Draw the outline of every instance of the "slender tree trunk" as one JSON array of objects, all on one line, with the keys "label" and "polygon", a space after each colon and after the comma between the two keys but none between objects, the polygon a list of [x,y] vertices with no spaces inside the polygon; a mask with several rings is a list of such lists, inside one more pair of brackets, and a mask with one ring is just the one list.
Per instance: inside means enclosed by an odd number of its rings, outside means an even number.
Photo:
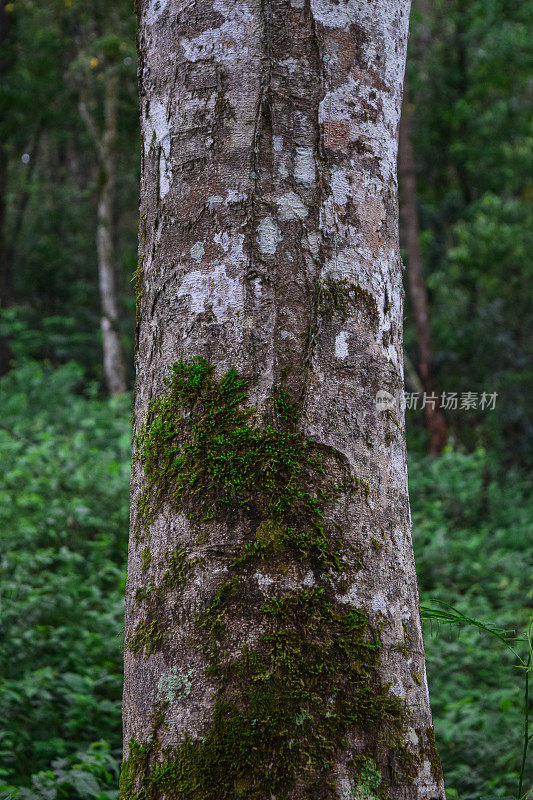
[{"label": "slender tree trunk", "polygon": [[[6,236],[6,203],[7,181],[7,151],[4,144],[0,142],[0,308],[5,309],[13,303],[13,279],[11,261]],[[4,80],[13,60],[13,53],[6,50],[6,43],[10,40],[11,28],[10,16],[5,12],[5,1],[0,2],[0,45],[3,49],[3,55],[0,61],[0,75]],[[9,370],[9,366],[12,356],[10,344],[6,336],[0,336],[0,375],[4,375]]]},{"label": "slender tree trunk", "polygon": [[127,387],[125,362],[118,329],[119,318],[117,301],[113,231],[114,220],[113,209],[115,186],[115,152],[118,122],[119,81],[116,72],[110,70],[106,80],[103,131],[99,133],[85,100],[80,101],[80,111],[95,142],[99,164],[99,175],[97,209],[97,250],[99,283],[101,310],[101,325],[103,349],[103,362],[104,374],[109,394],[113,396],[125,392]]},{"label": "slender tree trunk", "polygon": [[396,160],[409,5],[406,0],[362,2],[199,0],[193,8],[170,0],[140,0],[139,69],[143,137],[135,435],[126,625],[122,798],[209,800],[292,798],[444,798],[442,778],[431,722],[410,530],[402,393],[402,286],[398,239]]},{"label": "slender tree trunk", "polygon": [[118,120],[118,100],[119,90],[118,75],[113,73],[107,78],[105,99],[104,122],[97,216],[97,244],[100,294],[102,316],[101,323],[103,342],[103,354],[104,372],[109,393],[113,396],[126,391],[126,372],[124,358],[119,336],[115,270],[115,258],[113,236],[113,207],[115,184],[115,150]]},{"label": "slender tree trunk", "polygon": [[433,373],[433,354],[428,297],[422,267],[422,260],[420,248],[415,167],[407,96],[405,88],[400,131],[399,160],[399,170],[401,197],[400,210],[402,219],[407,257],[407,274],[418,345],[418,371],[424,392],[435,399],[425,404],[424,409],[429,442],[429,449],[432,454],[440,454],[446,443],[446,426],[435,384]]}]

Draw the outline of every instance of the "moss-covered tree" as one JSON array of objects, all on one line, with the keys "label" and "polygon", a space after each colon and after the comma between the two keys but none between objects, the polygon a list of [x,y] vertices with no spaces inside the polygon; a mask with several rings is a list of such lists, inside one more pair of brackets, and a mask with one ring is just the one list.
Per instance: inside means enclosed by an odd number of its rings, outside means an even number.
[{"label": "moss-covered tree", "polygon": [[127,604],[124,713],[125,754],[120,797],[129,800],[266,800],[443,798],[442,777],[431,724],[410,532],[402,396],[402,292],[398,237],[396,159],[409,4],[406,0],[242,2],[238,0],[200,0],[192,7],[173,0],[139,1],[139,67],[143,145],[137,330],[138,344],[131,530]]}]

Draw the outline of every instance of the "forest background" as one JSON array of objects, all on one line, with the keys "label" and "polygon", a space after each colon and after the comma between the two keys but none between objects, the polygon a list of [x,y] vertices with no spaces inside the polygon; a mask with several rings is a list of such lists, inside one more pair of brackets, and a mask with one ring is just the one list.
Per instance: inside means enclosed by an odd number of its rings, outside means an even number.
[{"label": "forest background", "polygon": [[[116,798],[121,746],[121,639],[129,506],[130,412],[133,372],[139,164],[138,105],[135,72],[135,20],[130,0],[1,0],[0,17],[0,799]],[[476,625],[425,623],[428,672],[437,739],[450,800],[533,796],[533,758],[524,759],[526,697],[527,636],[533,609],[532,425],[526,414],[533,395],[531,360],[533,216],[532,0],[417,0],[412,13],[404,113],[416,180],[405,156],[400,181],[406,287],[405,338],[408,403],[408,443],[414,541],[422,605],[452,617],[460,614],[500,629],[504,638],[516,636],[515,655],[492,634]],[[103,367],[102,306],[121,354],[111,376]],[[431,441],[431,403],[424,405],[424,392],[445,398],[437,416],[447,443]],[[427,295],[432,341],[428,355],[420,325],[420,300]],[[100,290],[106,257],[112,269],[111,298]],[[102,251],[101,232],[108,233],[108,253]]]}]

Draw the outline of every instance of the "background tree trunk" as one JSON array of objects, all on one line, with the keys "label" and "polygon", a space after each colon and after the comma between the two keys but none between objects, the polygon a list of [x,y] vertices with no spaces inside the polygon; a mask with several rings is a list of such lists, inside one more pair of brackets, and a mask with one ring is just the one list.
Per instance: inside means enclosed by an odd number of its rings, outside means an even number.
[{"label": "background tree trunk", "polygon": [[404,0],[334,4],[325,0],[266,3],[199,0],[193,8],[168,0],[139,2],[139,70],[143,143],[135,433],[125,651],[123,798],[346,798],[350,797],[443,798],[442,778],[431,722],[411,539],[402,397],[402,286],[398,239],[396,159],[409,4]]},{"label": "background tree trunk", "polygon": [[97,210],[97,250],[101,313],[101,323],[103,350],[103,362],[104,374],[109,394],[113,396],[125,392],[127,387],[125,362],[118,329],[119,320],[116,287],[114,242],[113,237],[113,205],[115,185],[115,151],[118,123],[119,81],[117,72],[111,69],[106,77],[103,130],[100,135],[85,98],[80,102],[80,111],[94,140],[98,156],[99,170]]},{"label": "background tree trunk", "polygon": [[[0,306],[3,310],[13,304],[13,279],[9,249],[6,236],[6,204],[7,182],[7,154],[5,145],[2,141],[0,145]],[[2,47],[2,54],[0,58],[0,76],[5,76],[14,57],[12,52],[6,46],[9,40],[11,32],[11,20],[5,9],[5,4],[3,0],[0,4],[0,47]],[[0,375],[7,374],[12,356],[10,344],[6,336],[0,336]]]},{"label": "background tree trunk", "polygon": [[400,208],[404,230],[407,259],[407,274],[418,345],[418,370],[424,391],[427,396],[435,395],[436,400],[425,404],[424,409],[429,442],[429,449],[432,454],[439,454],[445,446],[447,437],[445,419],[440,407],[433,374],[433,354],[428,297],[422,267],[422,260],[420,248],[415,165],[410,126],[409,110],[406,89],[404,90],[403,110],[400,129],[399,168],[401,199]]}]

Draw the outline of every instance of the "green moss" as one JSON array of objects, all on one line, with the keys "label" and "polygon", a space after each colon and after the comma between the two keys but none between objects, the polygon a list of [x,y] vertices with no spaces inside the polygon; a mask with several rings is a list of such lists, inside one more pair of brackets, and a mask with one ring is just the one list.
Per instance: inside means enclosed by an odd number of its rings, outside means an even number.
[{"label": "green moss", "polygon": [[433,727],[430,726],[426,728],[426,743],[425,754],[426,754],[431,766],[431,772],[433,777],[436,782],[441,782],[443,777],[441,760],[437,749]]},{"label": "green moss", "polygon": [[357,800],[370,800],[374,797],[379,796],[382,782],[382,774],[376,763],[373,759],[363,755],[352,759],[352,766],[359,777],[355,791],[354,796]]},{"label": "green moss", "polygon": [[[203,522],[231,517],[236,513],[249,519],[254,532],[260,531],[258,542],[268,526],[279,531],[283,528],[283,545],[306,557],[321,561],[323,565],[338,566],[339,537],[326,530],[324,508],[340,486],[326,476],[324,465],[329,461],[337,461],[336,470],[341,471],[340,461],[334,450],[312,442],[300,432],[298,415],[287,394],[282,391],[271,401],[269,418],[261,427],[257,424],[255,410],[245,405],[247,384],[232,368],[217,382],[214,377],[214,367],[202,358],[196,358],[190,365],[180,361],[174,366],[168,390],[164,395],[151,401],[147,418],[136,441],[136,457],[144,464],[145,484],[136,505],[136,533],[139,540],[146,536],[155,511],[168,501],[176,511],[183,511],[192,519]],[[251,548],[248,555],[259,553],[259,548]]]},{"label": "green moss", "polygon": [[146,658],[159,650],[168,637],[168,634],[161,628],[157,619],[153,618],[150,620],[143,620],[136,625],[133,632],[127,642],[127,648],[135,654],[140,655]]},{"label": "green moss", "polygon": [[286,529],[281,526],[274,520],[264,520],[257,528],[255,532],[256,540],[263,548],[275,551],[283,550],[285,548],[288,534]]},{"label": "green moss", "polygon": [[141,557],[141,573],[144,574],[149,569],[151,562],[151,552],[149,547],[145,547],[142,552]]},{"label": "green moss", "polygon": [[141,321],[141,303],[144,291],[144,272],[143,259],[141,259],[138,264],[138,265],[133,274],[132,281],[134,283],[136,300],[136,324],[139,325]]},{"label": "green moss", "polygon": [[[139,764],[138,749],[133,752],[134,767],[127,763],[126,773],[129,777],[137,769],[134,791],[124,796],[131,800],[186,797],[192,800],[228,800],[243,796],[250,800],[264,800],[273,794],[281,798],[296,784],[322,788],[325,797],[329,786],[329,774],[348,731],[359,730],[379,748],[382,741],[402,734],[406,712],[401,700],[387,691],[379,682],[378,669],[381,644],[372,631],[364,611],[339,609],[322,588],[317,587],[299,591],[265,603],[262,608],[266,628],[256,650],[243,649],[239,657],[228,661],[228,653],[217,653],[212,660],[212,671],[219,683],[211,726],[202,740],[187,739],[176,748],[163,751],[157,763]],[[227,583],[214,602],[215,610],[239,602],[239,591]],[[376,773],[369,773],[369,762],[362,760],[356,775],[366,785],[376,780]]]},{"label": "green moss", "polygon": [[[161,649],[168,637],[165,627],[164,610],[164,601],[169,591],[181,593],[185,586],[189,570],[199,562],[198,558],[188,559],[184,550],[177,545],[168,558],[168,566],[163,575],[160,582],[156,584],[150,582],[144,586],[138,587],[135,594],[136,602],[146,605],[145,619],[138,623],[126,643],[127,649],[146,658]],[[144,554],[150,550],[146,547],[143,551],[143,566],[145,562]],[[147,569],[151,560],[146,557]]]},{"label": "green moss", "polygon": [[336,280],[329,277],[319,283],[317,309],[319,317],[328,318],[336,314],[343,318],[347,317],[358,305],[363,306],[374,323],[380,320],[376,301],[372,294],[358,285],[345,280]]},{"label": "green moss", "polygon": [[[367,743],[352,763],[353,781],[360,791],[377,791],[378,769],[371,766],[387,747],[393,754],[393,780],[412,780],[414,757],[404,742],[407,711],[403,702],[379,682],[381,642],[363,610],[348,609],[335,599],[333,588],[344,565],[339,529],[327,520],[327,504],[342,495],[362,491],[368,498],[370,486],[349,473],[342,455],[303,436],[296,408],[283,390],[275,396],[261,418],[246,404],[247,384],[232,368],[217,382],[212,365],[198,357],[191,364],[175,363],[166,393],[150,402],[147,417],[136,441],[136,456],[144,467],[145,484],[137,502],[137,537],[145,538],[155,513],[165,506],[185,514],[201,528],[207,542],[211,520],[228,523],[237,520],[247,539],[203,612],[198,615],[188,643],[207,659],[207,672],[216,687],[211,725],[200,739],[185,738],[178,746],[164,750],[154,732],[147,747],[133,743],[123,769],[121,796],[128,800],[155,800],[161,797],[196,800],[267,800],[273,796],[285,800],[295,785],[308,787],[324,798],[332,794],[332,769],[350,734]],[[163,646],[172,622],[160,615],[168,591],[182,591],[192,563],[178,546],[169,558],[169,566],[159,584],[140,587],[138,601],[146,604],[146,619],[136,627],[127,646],[146,657]],[[260,602],[250,587],[250,564],[267,560],[269,569],[287,572],[290,561],[305,562],[314,574],[315,586]],[[243,647],[236,656],[235,632],[246,631],[248,622],[260,636],[253,649]],[[159,693],[168,702],[178,701],[177,674],[171,672]],[[345,286],[335,301],[340,310],[344,289],[350,303],[359,293]]]}]

